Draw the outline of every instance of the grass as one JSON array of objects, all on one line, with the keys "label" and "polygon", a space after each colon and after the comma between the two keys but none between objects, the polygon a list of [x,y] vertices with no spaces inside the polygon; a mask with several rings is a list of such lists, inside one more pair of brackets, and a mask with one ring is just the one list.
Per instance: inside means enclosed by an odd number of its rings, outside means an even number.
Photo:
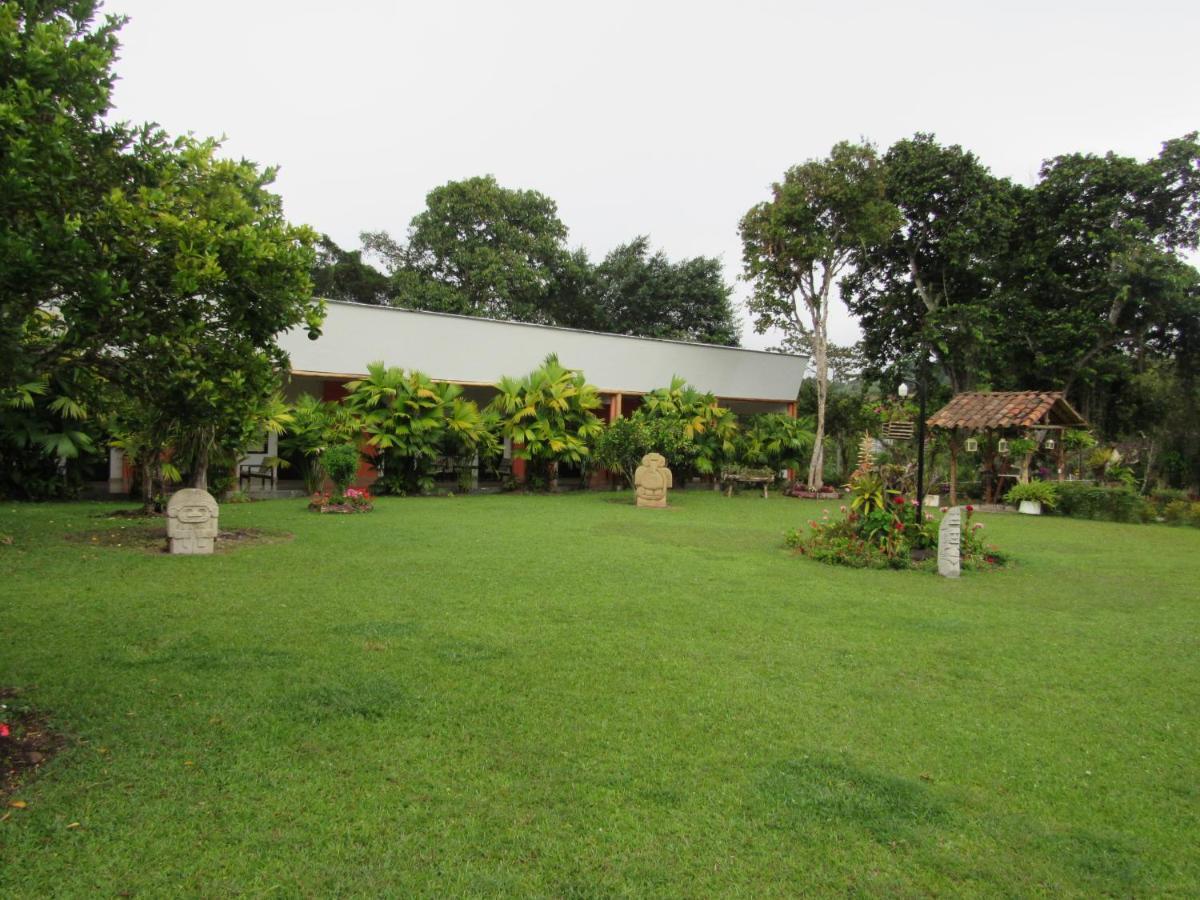
[{"label": "grass", "polygon": [[294,532],[295,538],[207,558],[177,558],[65,539],[64,534],[113,527],[93,504],[0,507],[0,608],[0,685],[16,685],[72,742],[15,796],[28,804],[0,821],[0,893],[12,897],[63,895],[797,896],[801,894],[1200,895],[1200,533],[1186,529],[1016,516],[982,516],[993,539],[1017,558],[1013,568],[949,581],[924,573],[845,570],[804,561],[782,550],[782,533],[830,504],[674,491],[671,510],[634,510],[625,494],[381,500],[371,515],[317,517],[296,500],[223,507],[222,527]]}]

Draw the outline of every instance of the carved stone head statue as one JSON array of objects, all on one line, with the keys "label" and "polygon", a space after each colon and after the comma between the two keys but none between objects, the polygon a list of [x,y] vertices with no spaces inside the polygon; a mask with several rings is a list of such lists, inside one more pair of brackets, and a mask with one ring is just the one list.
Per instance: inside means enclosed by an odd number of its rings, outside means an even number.
[{"label": "carved stone head statue", "polygon": [[204,490],[188,488],[179,490],[172,495],[167,506],[167,530],[170,554],[212,554],[218,531],[219,508],[214,498]]},{"label": "carved stone head statue", "polygon": [[635,473],[635,487],[638,507],[664,508],[667,504],[667,492],[673,485],[673,477],[671,472],[666,466],[666,459],[659,453],[650,453],[645,455]]}]

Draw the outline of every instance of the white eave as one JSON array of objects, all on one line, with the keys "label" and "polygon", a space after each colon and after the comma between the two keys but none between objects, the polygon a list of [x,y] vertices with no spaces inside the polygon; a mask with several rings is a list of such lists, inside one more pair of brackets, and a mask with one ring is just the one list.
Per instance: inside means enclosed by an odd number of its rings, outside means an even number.
[{"label": "white eave", "polygon": [[534,369],[550,353],[556,353],[563,365],[583,371],[589,381],[605,392],[643,393],[668,384],[678,374],[696,387],[722,398],[787,402],[795,400],[809,360],[803,356],[668,340],[609,334],[559,327],[331,301],[321,337],[310,341],[306,329],[294,329],[280,336],[280,345],[289,353],[294,373],[340,376],[364,375],[368,363],[381,361],[390,366],[422,371],[435,379],[470,384],[492,384],[504,376],[521,376]]}]

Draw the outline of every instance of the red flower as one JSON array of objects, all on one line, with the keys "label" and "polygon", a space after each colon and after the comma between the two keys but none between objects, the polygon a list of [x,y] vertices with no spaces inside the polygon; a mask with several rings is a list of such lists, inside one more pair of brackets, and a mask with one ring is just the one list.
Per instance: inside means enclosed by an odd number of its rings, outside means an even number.
[{"label": "red flower", "polygon": [[10,736],[10,731],[9,726],[5,723],[0,723],[0,737],[6,738]]},{"label": "red flower", "polygon": [[906,501],[903,496],[895,496],[893,502],[899,505],[904,505]]},{"label": "red flower", "polygon": [[974,507],[971,505],[967,505],[965,508],[968,514],[972,513],[974,511]]}]

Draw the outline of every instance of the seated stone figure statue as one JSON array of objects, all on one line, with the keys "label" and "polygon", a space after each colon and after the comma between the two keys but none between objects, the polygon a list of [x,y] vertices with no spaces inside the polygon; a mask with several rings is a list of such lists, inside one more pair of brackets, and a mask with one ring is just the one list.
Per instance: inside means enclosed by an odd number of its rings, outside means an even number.
[{"label": "seated stone figure statue", "polygon": [[666,459],[658,453],[650,453],[645,455],[635,473],[636,503],[638,507],[659,508],[666,508],[668,491],[673,485],[673,477],[671,472],[666,466]]},{"label": "seated stone figure statue", "polygon": [[171,496],[167,506],[167,529],[170,554],[192,555],[209,554],[214,553],[214,542],[218,534],[218,506],[214,498],[204,490],[188,488],[177,491]]}]

